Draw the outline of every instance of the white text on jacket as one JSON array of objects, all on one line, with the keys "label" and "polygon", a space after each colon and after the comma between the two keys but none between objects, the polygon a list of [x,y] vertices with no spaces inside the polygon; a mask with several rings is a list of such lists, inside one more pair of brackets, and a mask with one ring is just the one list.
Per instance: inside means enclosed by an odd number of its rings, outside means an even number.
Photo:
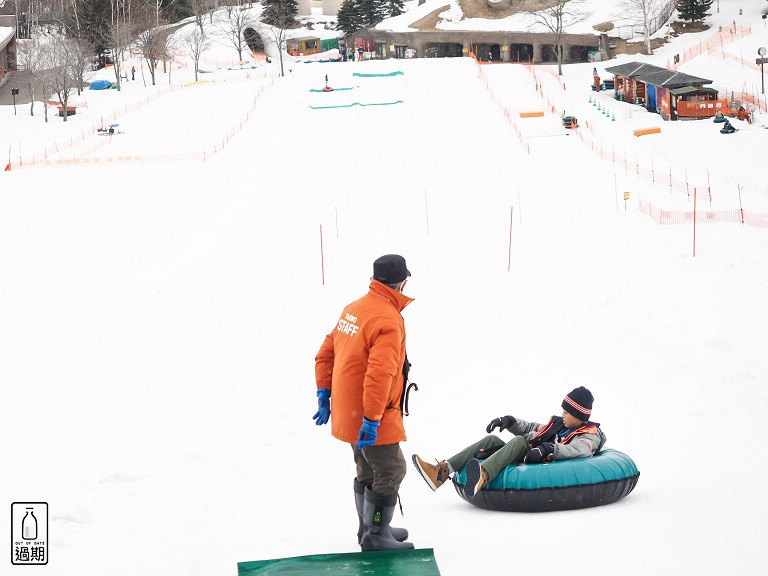
[{"label": "white text on jacket", "polygon": [[337,326],[337,330],[345,334],[352,336],[359,330],[359,326],[356,325],[357,317],[346,312],[344,318],[340,318]]}]

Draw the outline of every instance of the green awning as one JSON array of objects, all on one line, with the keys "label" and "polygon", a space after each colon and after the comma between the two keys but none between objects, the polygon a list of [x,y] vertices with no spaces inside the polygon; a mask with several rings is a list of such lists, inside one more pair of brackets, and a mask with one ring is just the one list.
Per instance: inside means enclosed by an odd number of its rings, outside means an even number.
[{"label": "green awning", "polygon": [[316,576],[320,574],[343,574],[347,576],[441,576],[434,557],[433,548],[416,549],[313,555],[238,563],[238,576]]},{"label": "green awning", "polygon": [[688,94],[698,93],[703,94],[708,94],[712,93],[717,94],[718,90],[713,88],[705,87],[698,87],[686,86],[679,88],[669,89],[669,92],[674,95],[677,96]]},{"label": "green awning", "polygon": [[330,38],[328,39],[322,39],[320,43],[321,47],[321,51],[327,51],[331,49],[339,47],[338,38]]}]

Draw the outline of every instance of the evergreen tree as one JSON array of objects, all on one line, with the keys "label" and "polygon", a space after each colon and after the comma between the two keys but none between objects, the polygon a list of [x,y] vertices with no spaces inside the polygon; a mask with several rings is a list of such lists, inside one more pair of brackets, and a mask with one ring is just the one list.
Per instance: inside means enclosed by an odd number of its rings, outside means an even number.
[{"label": "evergreen tree", "polygon": [[338,10],[336,29],[343,31],[348,36],[361,29],[374,26],[385,19],[394,16],[404,13],[404,0],[346,0]]},{"label": "evergreen tree", "polygon": [[392,17],[397,16],[405,12],[404,5],[404,0],[387,0],[387,9],[388,13],[387,17]]},{"label": "evergreen tree", "polygon": [[[86,0],[86,1],[75,4],[78,13],[76,18],[70,20],[70,32],[73,36],[84,40],[94,47],[96,54],[101,54],[109,47],[106,39],[108,35],[110,24],[110,3],[106,0]],[[75,23],[79,23],[80,30],[76,29]]]},{"label": "evergreen tree", "polygon": [[360,11],[360,0],[347,0],[341,4],[337,14],[337,18],[336,29],[344,32],[347,37],[351,35],[364,27]]},{"label": "evergreen tree", "polygon": [[700,21],[710,15],[709,10],[712,6],[713,0],[677,0],[676,9],[677,9],[680,20]]},{"label": "evergreen tree", "polygon": [[385,5],[381,0],[359,0],[359,9],[362,23],[364,27],[370,27],[374,26],[386,18]]},{"label": "evergreen tree", "polygon": [[189,0],[161,0],[161,4],[160,6],[161,12],[169,22],[176,22],[194,15],[193,9]]},{"label": "evergreen tree", "polygon": [[298,5],[297,0],[265,0],[261,20],[266,23],[282,29],[289,29],[295,27],[295,20],[298,10]]}]

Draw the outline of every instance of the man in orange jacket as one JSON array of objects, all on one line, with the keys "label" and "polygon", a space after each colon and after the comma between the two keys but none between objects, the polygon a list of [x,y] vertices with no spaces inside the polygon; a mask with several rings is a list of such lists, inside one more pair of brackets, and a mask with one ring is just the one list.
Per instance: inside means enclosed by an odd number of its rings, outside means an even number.
[{"label": "man in orange jacket", "polygon": [[332,420],[332,436],[351,445],[357,472],[354,484],[356,505],[359,521],[358,540],[363,550],[380,550],[413,548],[406,530],[390,526],[398,496],[399,487],[406,473],[406,463],[399,443],[406,440],[403,422],[403,404],[407,381],[406,334],[401,312],[413,300],[402,293],[411,274],[402,255],[389,254],[375,260],[368,293],[344,308],[334,328],[325,338],[315,358],[318,411],[314,416],[317,426]]}]

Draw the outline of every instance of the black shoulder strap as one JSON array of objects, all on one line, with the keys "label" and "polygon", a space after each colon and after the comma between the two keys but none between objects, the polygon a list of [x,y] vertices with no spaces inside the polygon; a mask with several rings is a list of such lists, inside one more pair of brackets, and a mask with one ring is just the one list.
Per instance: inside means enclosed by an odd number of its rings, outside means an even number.
[{"label": "black shoulder strap", "polygon": [[400,409],[401,413],[405,416],[409,416],[408,399],[411,388],[418,392],[418,387],[416,383],[409,383],[409,375],[411,364],[406,356],[403,367],[403,392],[401,396]]}]

